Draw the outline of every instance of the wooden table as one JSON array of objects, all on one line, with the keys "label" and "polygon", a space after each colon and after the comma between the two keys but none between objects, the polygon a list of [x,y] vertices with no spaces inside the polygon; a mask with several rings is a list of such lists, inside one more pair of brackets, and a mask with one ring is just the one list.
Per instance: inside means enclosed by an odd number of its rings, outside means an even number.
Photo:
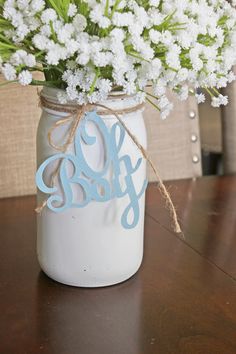
[{"label": "wooden table", "polygon": [[1,309],[0,322],[0,354],[7,354],[147,354],[173,354],[177,353],[220,354],[236,354],[236,177],[227,177],[210,177],[197,180],[178,181],[168,185],[179,214],[186,240],[179,239],[171,230],[169,217],[154,184],[148,187],[147,198],[145,237],[145,255],[143,264],[139,272],[127,282],[109,288],[87,289],[68,287],[52,281],[40,271],[35,252],[36,228],[34,211],[35,197],[23,197],[0,200],[0,305]]}]

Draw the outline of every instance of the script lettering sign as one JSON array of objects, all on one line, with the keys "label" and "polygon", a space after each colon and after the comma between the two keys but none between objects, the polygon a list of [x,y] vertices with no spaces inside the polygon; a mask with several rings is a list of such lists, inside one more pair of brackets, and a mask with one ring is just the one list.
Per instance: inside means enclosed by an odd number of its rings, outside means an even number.
[{"label": "script lettering sign", "polygon": [[[121,156],[121,150],[124,140],[126,132],[119,122],[115,123],[111,128],[107,128],[100,116],[95,112],[88,112],[82,120],[76,132],[74,142],[75,154],[67,153],[57,153],[46,159],[40,166],[36,174],[36,183],[38,188],[44,193],[49,195],[47,202],[47,207],[58,214],[70,208],[83,208],[92,201],[105,202],[115,198],[129,197],[129,203],[125,209],[121,217],[121,223],[124,228],[129,229],[133,228],[138,224],[140,211],[139,206],[139,200],[145,191],[147,184],[147,179],[143,183],[141,189],[137,191],[134,184],[133,177],[135,173],[139,168],[142,162],[142,158],[139,158],[133,166],[130,156],[126,154]],[[86,123],[91,122],[97,126],[102,136],[106,154],[103,168],[99,171],[95,171],[87,162],[83,150],[83,143],[92,146],[96,143],[96,136],[89,135],[86,129]],[[56,185],[50,186],[45,183],[44,173],[50,164],[55,164],[56,161],[59,165],[58,174],[58,179],[60,182],[60,191]],[[73,201],[72,184],[76,184],[83,190],[83,200],[79,202]],[[73,165],[73,175],[68,175],[68,164]],[[112,177],[108,180],[107,176],[110,168],[113,172]],[[120,179],[121,175],[125,183],[121,186]]]}]

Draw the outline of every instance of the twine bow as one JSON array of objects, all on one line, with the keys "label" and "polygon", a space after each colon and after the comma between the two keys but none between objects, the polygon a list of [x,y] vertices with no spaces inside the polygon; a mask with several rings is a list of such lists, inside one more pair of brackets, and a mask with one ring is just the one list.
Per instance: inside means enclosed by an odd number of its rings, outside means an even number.
[{"label": "twine bow", "polygon": [[[179,234],[182,233],[178,220],[176,210],[170,196],[154,164],[148,154],[146,149],[142,146],[126,125],[119,115],[122,114],[132,113],[144,107],[144,104],[139,104],[134,107],[117,110],[114,110],[100,103],[92,104],[88,104],[80,106],[64,105],[57,103],[53,103],[40,94],[40,106],[46,108],[59,112],[64,112],[69,113],[69,115],[57,121],[50,129],[48,133],[48,141],[51,147],[64,153],[66,152],[69,146],[73,141],[78,127],[82,118],[84,117],[85,113],[89,112],[97,108],[101,108],[104,110],[99,110],[96,112],[100,115],[114,115],[119,122],[141,153],[143,157],[150,165],[155,175],[158,182],[158,187],[164,199],[172,221],[172,226],[174,231]],[[66,141],[63,145],[59,146],[53,143],[52,135],[56,128],[66,124],[71,122]],[[47,204],[47,199],[40,206],[36,208],[36,213],[41,213],[43,209]],[[55,178],[58,174],[60,166],[59,164],[52,176],[52,183],[54,183]],[[113,99],[121,98],[121,96],[112,96]]]}]

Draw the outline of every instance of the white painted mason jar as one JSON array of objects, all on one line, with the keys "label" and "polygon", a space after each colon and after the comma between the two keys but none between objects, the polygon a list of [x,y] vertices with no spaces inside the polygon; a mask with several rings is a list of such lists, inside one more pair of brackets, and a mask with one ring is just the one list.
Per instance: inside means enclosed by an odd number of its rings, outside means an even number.
[{"label": "white painted mason jar", "polygon": [[[130,202],[128,194],[121,198],[114,198],[105,202],[100,202],[93,200],[86,206],[82,208],[71,208],[59,213],[52,211],[45,205],[41,213],[37,215],[37,253],[39,262],[42,269],[48,276],[57,281],[68,285],[86,287],[99,287],[112,285],[126,280],[136,273],[141,264],[143,256],[145,192],[139,200],[139,219],[137,224],[134,228],[128,229],[124,228],[121,223],[122,214]],[[42,115],[39,123],[37,135],[37,162],[38,168],[47,158],[59,152],[49,145],[48,134],[51,127],[59,120],[68,115],[68,113],[51,110],[42,106]],[[88,165],[96,171],[100,171],[106,158],[106,153],[103,139],[98,136],[98,129],[91,123],[87,128],[90,135],[96,136],[97,140],[95,144],[89,146],[84,143],[83,150]],[[143,109],[138,110],[120,116],[127,127],[143,146],[146,147],[146,131],[142,113]],[[119,155],[129,155],[134,167],[142,154],[126,132]],[[102,103],[115,111],[123,109],[136,107],[137,103],[131,96],[121,98],[111,98]],[[141,190],[146,177],[146,162],[144,158],[139,168],[132,176],[135,189],[137,193]],[[54,144],[61,144],[68,131],[68,124],[56,128],[52,136]],[[57,103],[57,89],[44,88],[41,95],[51,102]],[[101,116],[108,130],[118,121],[113,114]],[[50,179],[57,166],[48,166],[44,179],[50,184]],[[83,192],[76,185],[72,185],[73,197],[78,198],[83,198]],[[48,196],[38,190],[37,197],[38,206],[42,203]],[[74,142],[67,148],[67,153],[74,154]],[[111,167],[106,178],[111,184],[113,175]],[[121,187],[124,188],[125,178],[122,174],[122,165],[120,179]],[[59,180],[57,186],[60,190]],[[72,174],[73,170],[67,173]]]}]

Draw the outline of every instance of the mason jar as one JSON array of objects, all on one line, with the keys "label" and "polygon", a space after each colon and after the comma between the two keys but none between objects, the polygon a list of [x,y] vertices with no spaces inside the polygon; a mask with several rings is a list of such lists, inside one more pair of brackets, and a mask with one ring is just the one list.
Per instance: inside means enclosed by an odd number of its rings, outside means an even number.
[{"label": "mason jar", "polygon": [[[57,281],[68,285],[86,287],[101,287],[115,284],[126,280],[136,273],[141,264],[143,256],[144,225],[146,175],[146,162],[140,151],[127,132],[123,130],[116,117],[111,111],[106,114],[99,114],[100,107],[94,107],[94,112],[87,112],[81,120],[73,138],[65,151],[59,151],[64,145],[76,115],[71,116],[67,110],[63,111],[63,104],[58,107],[57,94],[59,90],[50,88],[43,88],[41,96],[53,105],[42,105],[42,113],[37,132],[37,164],[38,168],[37,177],[47,188],[38,188],[37,199],[38,206],[50,198],[54,198],[53,209],[45,205],[37,216],[37,255],[41,268],[48,276]],[[117,92],[112,94],[103,105],[116,112],[123,112],[119,114],[126,127],[136,138],[141,145],[146,148],[146,131],[143,116],[143,108],[136,102],[134,97]],[[85,181],[87,187],[96,185],[97,197],[91,196],[81,181]],[[99,178],[94,180],[93,176],[102,176],[103,185]],[[70,199],[68,195],[65,185],[70,189]],[[52,144],[48,138],[51,131]],[[85,199],[89,197],[89,203],[84,203]],[[65,155],[71,157],[64,160]],[[103,196],[109,194],[108,199]],[[94,172],[89,174],[86,170]]]}]

